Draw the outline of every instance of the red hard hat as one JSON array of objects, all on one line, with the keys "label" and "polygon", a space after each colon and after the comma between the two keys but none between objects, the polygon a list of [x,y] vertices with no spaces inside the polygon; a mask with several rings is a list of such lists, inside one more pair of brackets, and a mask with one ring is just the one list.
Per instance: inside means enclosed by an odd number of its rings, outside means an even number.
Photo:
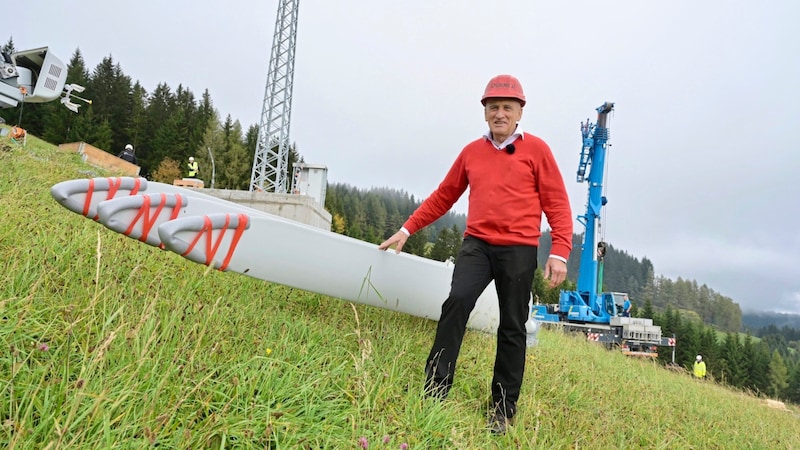
[{"label": "red hard hat", "polygon": [[519,100],[522,106],[525,106],[526,101],[521,84],[517,78],[511,75],[504,74],[496,76],[490,80],[481,99],[481,103],[485,106],[486,100],[489,98],[511,98]]}]

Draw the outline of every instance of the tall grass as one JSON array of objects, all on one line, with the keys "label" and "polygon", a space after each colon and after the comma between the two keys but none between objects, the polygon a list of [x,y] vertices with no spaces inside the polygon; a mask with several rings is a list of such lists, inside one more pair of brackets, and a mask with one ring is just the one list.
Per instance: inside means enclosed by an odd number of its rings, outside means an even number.
[{"label": "tall grass", "polygon": [[434,322],[358,305],[233,274],[220,273],[124,237],[62,208],[49,197],[49,186],[62,180],[105,175],[81,163],[76,155],[60,153],[32,136],[27,146],[0,153],[0,446],[13,449],[200,448],[340,449],[367,448],[460,449],[511,448],[722,448],[785,449],[800,448],[800,420],[795,413],[767,408],[758,398],[660,368],[650,361],[633,360],[570,336],[542,330],[537,347],[529,349],[525,382],[516,423],[505,436],[492,436],[486,431],[487,405],[495,345],[493,336],[469,331],[465,338],[455,385],[449,398],[441,403],[422,396],[423,366],[436,327]]}]

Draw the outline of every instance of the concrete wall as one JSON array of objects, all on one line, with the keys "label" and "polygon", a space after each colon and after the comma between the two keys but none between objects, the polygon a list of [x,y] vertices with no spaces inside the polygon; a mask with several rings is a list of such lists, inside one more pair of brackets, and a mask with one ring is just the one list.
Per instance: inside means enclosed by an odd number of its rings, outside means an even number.
[{"label": "concrete wall", "polygon": [[122,175],[135,177],[139,175],[140,167],[115,156],[103,150],[82,142],[74,142],[70,143],[60,144],[58,147],[60,151],[71,152],[76,152],[80,154],[84,162],[93,166],[101,168],[109,171],[116,175]]},{"label": "concrete wall", "polygon": [[332,216],[310,196],[303,195],[283,194],[232,190],[210,189],[202,189],[203,193],[225,200],[292,220],[330,231]]}]

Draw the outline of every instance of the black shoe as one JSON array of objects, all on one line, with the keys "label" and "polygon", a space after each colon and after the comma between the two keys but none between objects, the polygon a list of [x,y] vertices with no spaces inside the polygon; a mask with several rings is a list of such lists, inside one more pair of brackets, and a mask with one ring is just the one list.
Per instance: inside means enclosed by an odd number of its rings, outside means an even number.
[{"label": "black shoe", "polygon": [[491,433],[497,435],[504,435],[506,432],[509,426],[513,425],[513,418],[508,418],[500,412],[495,412],[489,420],[489,424],[488,425]]}]

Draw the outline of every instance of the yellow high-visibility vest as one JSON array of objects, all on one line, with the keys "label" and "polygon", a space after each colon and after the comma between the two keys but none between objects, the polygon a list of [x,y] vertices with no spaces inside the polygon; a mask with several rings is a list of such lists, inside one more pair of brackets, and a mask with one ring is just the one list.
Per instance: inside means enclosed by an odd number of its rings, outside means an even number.
[{"label": "yellow high-visibility vest", "polygon": [[706,366],[704,361],[699,361],[701,362],[695,362],[693,368],[694,376],[698,378],[704,378],[706,375]]}]

